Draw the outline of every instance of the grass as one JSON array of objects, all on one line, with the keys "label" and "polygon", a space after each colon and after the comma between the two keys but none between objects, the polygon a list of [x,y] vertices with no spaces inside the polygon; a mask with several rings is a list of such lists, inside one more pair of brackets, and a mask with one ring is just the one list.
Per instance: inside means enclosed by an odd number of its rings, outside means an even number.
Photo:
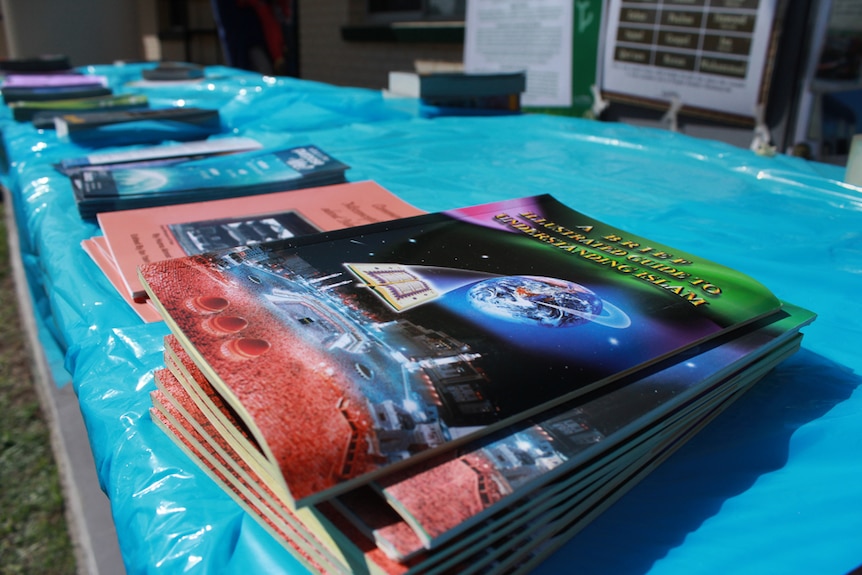
[{"label": "grass", "polygon": [[35,574],[74,574],[76,570],[74,550],[66,527],[63,496],[51,447],[49,430],[42,414],[33,378],[17,309],[4,214],[6,207],[0,202],[0,311],[0,487],[0,575]]}]

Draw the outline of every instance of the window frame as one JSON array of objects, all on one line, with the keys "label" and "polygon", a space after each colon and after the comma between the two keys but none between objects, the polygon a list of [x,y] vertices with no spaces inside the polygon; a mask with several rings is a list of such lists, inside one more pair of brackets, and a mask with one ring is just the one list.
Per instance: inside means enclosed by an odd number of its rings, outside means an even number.
[{"label": "window frame", "polygon": [[[413,0],[418,5],[418,9],[399,9],[395,8],[389,9],[382,8],[372,9],[372,5],[389,3],[384,0],[364,0],[365,16],[367,23],[379,23],[377,24],[404,22],[464,22],[466,10],[466,1],[454,0],[453,12],[443,14],[432,14],[432,0]],[[398,3],[396,0],[391,3]]]}]

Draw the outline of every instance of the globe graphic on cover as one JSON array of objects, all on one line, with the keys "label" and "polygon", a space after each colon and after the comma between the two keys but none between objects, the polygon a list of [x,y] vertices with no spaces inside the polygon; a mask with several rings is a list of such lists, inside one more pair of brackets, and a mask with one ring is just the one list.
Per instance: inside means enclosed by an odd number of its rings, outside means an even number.
[{"label": "globe graphic on cover", "polygon": [[560,279],[532,276],[503,276],[482,281],[471,287],[465,296],[471,305],[484,313],[513,322],[552,328],[575,326],[591,322],[614,328],[626,328],[631,322],[627,315],[618,308],[600,298],[596,293],[581,285]]}]

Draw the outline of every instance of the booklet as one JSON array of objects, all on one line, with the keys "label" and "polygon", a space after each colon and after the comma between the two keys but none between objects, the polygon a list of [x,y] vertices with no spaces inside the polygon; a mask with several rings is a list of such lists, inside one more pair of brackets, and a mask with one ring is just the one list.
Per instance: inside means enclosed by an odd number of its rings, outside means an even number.
[{"label": "booklet", "polygon": [[140,301],[146,299],[146,293],[138,278],[138,267],[147,263],[209,251],[289,238],[305,234],[354,226],[416,215],[423,213],[371,180],[320,187],[194,203],[101,213],[97,219],[124,284],[123,294]]},{"label": "booklet", "polygon": [[277,150],[255,150],[159,165],[160,160],[154,160],[157,165],[141,165],[134,167],[91,169],[72,172],[70,178],[81,217],[92,218],[102,212],[168,205],[244,196],[340,183],[344,181],[347,165],[332,157],[316,146],[309,145]]},{"label": "booklet", "polygon": [[34,127],[41,129],[55,129],[54,120],[57,116],[85,111],[102,110],[127,110],[146,109],[149,105],[149,100],[146,95],[132,94],[125,94],[43,101],[22,101],[10,103],[9,107],[16,121],[31,121]]},{"label": "booklet", "polygon": [[777,312],[782,302],[754,279],[715,263],[629,233],[581,214],[545,195],[519,199],[148,264],[139,269],[145,289],[182,345],[249,427],[268,459],[276,490],[292,505],[301,506],[321,501],[600,388],[697,345]]},{"label": "booklet", "polygon": [[85,111],[55,116],[53,120],[57,137],[62,140],[67,140],[79,144],[91,146],[150,144],[166,141],[180,141],[199,140],[224,131],[218,109],[174,106],[167,108],[96,111]]}]

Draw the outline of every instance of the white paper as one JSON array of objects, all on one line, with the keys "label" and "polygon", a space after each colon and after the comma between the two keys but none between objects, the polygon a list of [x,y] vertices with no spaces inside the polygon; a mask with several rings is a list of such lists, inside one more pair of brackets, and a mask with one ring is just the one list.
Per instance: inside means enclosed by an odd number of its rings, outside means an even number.
[{"label": "white paper", "polygon": [[571,103],[573,0],[467,0],[464,53],[465,71],[474,73],[527,71],[527,90],[522,96],[522,104],[526,106],[569,107]]},{"label": "white paper", "polygon": [[677,99],[684,106],[746,117],[754,117],[760,98],[774,21],[776,0],[609,0],[608,31],[603,60],[602,89],[607,92],[670,103]]}]

